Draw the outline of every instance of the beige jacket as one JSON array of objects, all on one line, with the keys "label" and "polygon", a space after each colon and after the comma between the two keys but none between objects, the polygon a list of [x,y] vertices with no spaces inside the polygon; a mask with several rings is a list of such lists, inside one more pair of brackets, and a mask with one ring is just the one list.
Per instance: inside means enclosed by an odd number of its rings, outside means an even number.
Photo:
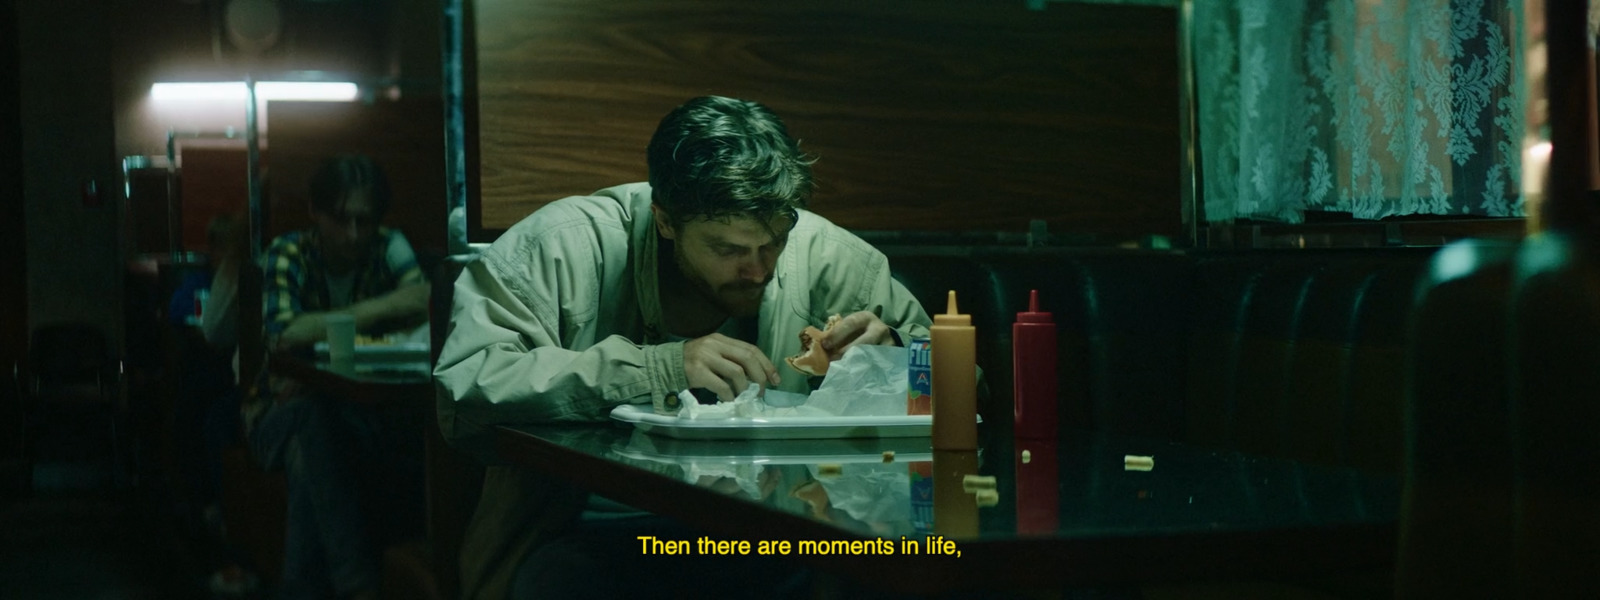
[{"label": "beige jacket", "polygon": [[[637,182],[553,202],[513,226],[462,272],[455,285],[450,330],[434,373],[440,391],[439,418],[444,437],[465,448],[481,445],[486,428],[494,425],[606,420],[611,409],[623,403],[653,403],[660,411],[666,397],[688,387],[683,368],[683,342],[668,342],[657,287],[657,235],[650,209],[651,189]],[[829,315],[871,310],[905,339],[928,336],[931,320],[912,294],[891,277],[886,256],[851,233],[810,212],[802,211],[764,296],[755,343],[778,366],[784,391],[807,392],[808,380],[780,359],[800,352],[799,331],[808,325],[822,327]],[[502,597],[521,555],[537,544],[542,534],[579,514],[584,497],[526,471],[492,467],[462,553],[465,597]]]}]

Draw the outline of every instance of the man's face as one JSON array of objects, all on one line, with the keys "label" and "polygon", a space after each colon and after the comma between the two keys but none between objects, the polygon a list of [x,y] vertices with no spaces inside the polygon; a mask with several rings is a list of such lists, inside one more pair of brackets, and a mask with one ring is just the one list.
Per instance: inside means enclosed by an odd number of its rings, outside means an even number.
[{"label": "man's face", "polygon": [[344,273],[354,269],[367,258],[366,253],[377,231],[379,222],[368,190],[359,189],[350,193],[330,211],[326,212],[312,208],[311,214],[322,245],[323,258],[328,268],[336,273]]},{"label": "man's face", "polygon": [[674,241],[674,262],[681,273],[699,295],[732,317],[746,317],[758,315],[765,288],[774,277],[775,265],[787,242],[789,233],[796,223],[794,219],[787,216],[776,217],[765,225],[751,217],[737,216],[724,219],[702,219],[690,221],[675,229],[670,224],[665,213],[655,207],[658,230],[662,236]]}]

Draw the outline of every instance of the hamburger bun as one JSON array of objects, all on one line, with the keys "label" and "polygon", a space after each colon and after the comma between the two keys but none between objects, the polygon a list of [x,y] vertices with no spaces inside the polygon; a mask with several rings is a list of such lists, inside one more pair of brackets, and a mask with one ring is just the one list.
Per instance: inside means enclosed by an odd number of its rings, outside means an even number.
[{"label": "hamburger bun", "polygon": [[793,369],[812,376],[824,376],[827,372],[832,359],[824,348],[821,342],[827,338],[833,328],[842,318],[836,314],[829,317],[823,329],[820,330],[813,326],[806,326],[799,334],[801,345],[801,353],[784,359]]}]

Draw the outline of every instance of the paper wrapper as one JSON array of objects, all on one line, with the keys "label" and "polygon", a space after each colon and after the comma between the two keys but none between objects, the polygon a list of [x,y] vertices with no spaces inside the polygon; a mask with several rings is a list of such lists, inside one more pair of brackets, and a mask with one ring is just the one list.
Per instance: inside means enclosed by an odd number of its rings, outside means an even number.
[{"label": "paper wrapper", "polygon": [[870,524],[884,524],[897,533],[910,533],[911,506],[909,473],[903,465],[864,463],[843,464],[837,476],[823,477],[816,466],[810,467],[813,475],[827,492],[833,508],[843,511],[852,518]]},{"label": "paper wrapper", "polygon": [[798,394],[772,389],[766,390],[764,399],[759,384],[753,383],[733,401],[707,405],[700,404],[686,391],[680,393],[679,419],[704,420],[744,418],[820,417],[825,416],[897,416],[906,414],[906,396],[908,388],[907,349],[893,346],[861,345],[850,348],[840,359],[833,362],[821,385],[798,406],[778,407],[771,404],[793,404]]},{"label": "paper wrapper", "polygon": [[892,346],[858,345],[848,350],[844,356],[831,364],[822,384],[811,395],[805,406],[820,410],[827,414],[842,416],[897,416],[906,414],[906,400],[908,388],[908,351],[904,348]]},{"label": "paper wrapper", "polygon": [[685,481],[691,484],[714,487],[717,482],[724,479],[732,481],[742,492],[757,501],[763,497],[760,487],[760,476],[764,465],[749,463],[732,464],[711,462],[692,462],[683,465]]}]

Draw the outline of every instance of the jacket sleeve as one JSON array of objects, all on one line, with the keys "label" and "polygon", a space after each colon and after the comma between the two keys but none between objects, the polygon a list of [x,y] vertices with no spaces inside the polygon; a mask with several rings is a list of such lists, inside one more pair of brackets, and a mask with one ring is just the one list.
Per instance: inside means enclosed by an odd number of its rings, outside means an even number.
[{"label": "jacket sleeve", "polygon": [[863,310],[872,312],[895,331],[902,343],[914,337],[928,337],[931,319],[915,296],[892,276],[887,256],[844,230],[827,226],[811,250],[808,266],[816,280],[812,290],[811,305],[813,318],[825,318],[829,314],[848,313]]},{"label": "jacket sleeve", "polygon": [[915,296],[897,280],[893,279],[887,260],[882,254],[876,254],[876,264],[868,283],[861,291],[864,297],[859,302],[869,310],[875,312],[883,322],[893,328],[902,345],[907,344],[913,338],[927,338],[930,333],[931,319]]},{"label": "jacket sleeve", "polygon": [[[830,276],[841,289],[853,291],[852,307],[875,312],[884,323],[893,328],[902,346],[914,338],[928,338],[932,320],[918,299],[902,284],[893,278],[887,256],[859,241],[859,258],[861,271],[851,276],[841,276],[837,273]],[[990,394],[986,378],[981,367],[976,367],[977,393],[980,400],[986,402]],[[850,248],[850,243],[836,242],[833,246],[837,248]]]},{"label": "jacket sleeve", "polygon": [[507,258],[493,249],[466,267],[454,285],[450,330],[434,372],[440,395],[439,417],[445,437],[454,440],[475,435],[478,429],[494,425],[604,420],[616,404],[654,402],[688,386],[682,368],[682,343],[639,345],[617,334],[582,349],[564,348],[562,309],[582,311],[575,303],[573,289],[599,278],[592,261],[576,260],[533,244]]}]

